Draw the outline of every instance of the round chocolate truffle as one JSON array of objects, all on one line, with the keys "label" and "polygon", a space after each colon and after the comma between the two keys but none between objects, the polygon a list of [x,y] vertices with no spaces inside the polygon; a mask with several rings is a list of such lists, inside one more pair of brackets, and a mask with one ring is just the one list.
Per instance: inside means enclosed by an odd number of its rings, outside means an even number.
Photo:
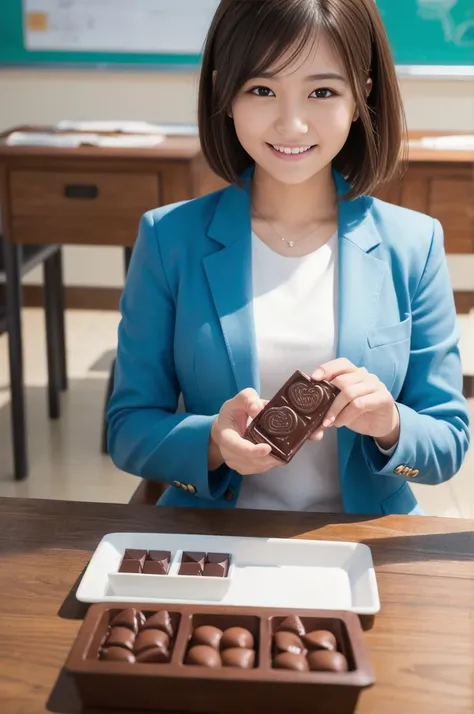
[{"label": "round chocolate truffle", "polygon": [[130,650],[133,650],[135,639],[135,634],[127,627],[114,627],[110,632],[107,638],[106,642],[106,646],[111,647],[113,646],[126,648]]},{"label": "round chocolate truffle", "polygon": [[306,650],[300,637],[292,632],[282,631],[275,633],[274,638],[275,654],[282,652],[288,652],[294,654],[306,654]]},{"label": "round chocolate truffle", "polygon": [[219,628],[208,625],[203,625],[196,628],[193,633],[192,640],[192,645],[206,645],[212,647],[218,651],[223,633]]},{"label": "round chocolate truffle", "polygon": [[222,663],[220,654],[212,647],[204,645],[198,645],[190,648],[187,654],[185,662],[188,665],[195,665],[212,668],[220,667]]},{"label": "round chocolate truffle", "polygon": [[158,647],[152,647],[154,648],[147,649],[137,654],[136,659],[137,663],[168,663],[170,659],[169,653],[168,651]]},{"label": "round chocolate truffle", "polygon": [[110,646],[112,647],[107,647],[101,650],[100,659],[106,661],[112,661],[121,662],[125,661],[131,663],[135,663],[135,657],[133,653],[129,650],[122,647]]},{"label": "round chocolate truffle", "polygon": [[223,666],[240,668],[243,669],[250,669],[254,667],[255,659],[255,652],[253,649],[249,649],[238,647],[230,648],[223,651],[221,655]]},{"label": "round chocolate truffle", "polygon": [[301,654],[294,654],[287,652],[283,652],[276,656],[273,661],[273,667],[279,669],[284,669],[302,672],[306,672],[310,670],[305,656]]},{"label": "round chocolate truffle", "polygon": [[158,630],[151,629],[149,630],[142,630],[137,636],[134,647],[135,654],[138,654],[150,648],[158,648],[164,651],[168,650],[170,643],[170,638],[165,632]]},{"label": "round chocolate truffle", "polygon": [[308,650],[322,650],[337,651],[337,643],[334,634],[326,630],[318,630],[309,633],[303,637],[303,641]]},{"label": "round chocolate truffle", "polygon": [[308,653],[308,662],[309,666],[312,671],[319,671],[339,673],[343,673],[348,671],[348,666],[346,658],[339,652],[324,650],[316,650]]},{"label": "round chocolate truffle", "polygon": [[292,632],[296,634],[301,637],[305,634],[305,628],[300,618],[297,616],[292,615],[284,619],[284,620],[278,628],[278,631],[285,631]]},{"label": "round chocolate truffle", "polygon": [[221,641],[221,650],[238,647],[249,649],[254,649],[254,639],[252,633],[246,629],[241,627],[230,627],[224,631]]}]

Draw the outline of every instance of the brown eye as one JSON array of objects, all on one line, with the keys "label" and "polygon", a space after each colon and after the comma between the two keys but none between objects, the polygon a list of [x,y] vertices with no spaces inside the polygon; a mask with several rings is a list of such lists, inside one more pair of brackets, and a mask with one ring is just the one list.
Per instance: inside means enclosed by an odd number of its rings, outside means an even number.
[{"label": "brown eye", "polygon": [[272,96],[273,94],[272,89],[271,91],[268,87],[258,86],[251,89],[250,93],[256,95],[254,96],[265,97]]},{"label": "brown eye", "polygon": [[332,90],[328,88],[321,88],[313,91],[310,96],[316,95],[315,98],[322,99],[327,99],[333,97],[331,96],[336,96],[336,93]]}]

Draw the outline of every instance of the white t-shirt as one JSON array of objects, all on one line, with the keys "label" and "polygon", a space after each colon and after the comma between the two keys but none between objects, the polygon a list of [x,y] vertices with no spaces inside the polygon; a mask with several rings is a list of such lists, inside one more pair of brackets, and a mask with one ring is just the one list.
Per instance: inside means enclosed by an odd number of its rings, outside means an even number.
[{"label": "white t-shirt", "polygon": [[[287,257],[277,254],[253,233],[252,244],[253,303],[261,392],[261,399],[271,399],[297,368],[309,375],[321,364],[335,358],[337,342],[337,296],[337,257],[338,245],[337,234],[333,235],[327,243],[311,254],[301,257]],[[290,463],[263,474],[244,476],[237,508],[339,512],[342,508],[340,494],[336,428],[329,428],[320,442],[306,442]]]}]

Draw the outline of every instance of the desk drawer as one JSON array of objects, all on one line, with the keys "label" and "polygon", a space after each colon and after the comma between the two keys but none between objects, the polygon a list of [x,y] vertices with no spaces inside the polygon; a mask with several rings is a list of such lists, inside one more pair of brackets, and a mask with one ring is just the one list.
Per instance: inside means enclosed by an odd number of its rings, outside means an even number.
[{"label": "desk drawer", "polygon": [[159,205],[159,178],[157,174],[137,173],[13,171],[10,180],[12,215],[12,241],[24,243],[56,243],[132,244],[135,239],[141,214]]}]

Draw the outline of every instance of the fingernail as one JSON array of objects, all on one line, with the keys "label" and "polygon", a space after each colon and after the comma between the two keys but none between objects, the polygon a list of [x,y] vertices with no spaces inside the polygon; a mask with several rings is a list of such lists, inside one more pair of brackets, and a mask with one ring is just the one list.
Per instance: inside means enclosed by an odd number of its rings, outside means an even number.
[{"label": "fingernail", "polygon": [[326,428],[328,428],[329,427],[331,423],[331,419],[325,419],[323,423],[323,427]]},{"label": "fingernail", "polygon": [[324,376],[324,370],[321,368],[319,368],[314,372],[313,377],[315,379],[322,379]]}]

